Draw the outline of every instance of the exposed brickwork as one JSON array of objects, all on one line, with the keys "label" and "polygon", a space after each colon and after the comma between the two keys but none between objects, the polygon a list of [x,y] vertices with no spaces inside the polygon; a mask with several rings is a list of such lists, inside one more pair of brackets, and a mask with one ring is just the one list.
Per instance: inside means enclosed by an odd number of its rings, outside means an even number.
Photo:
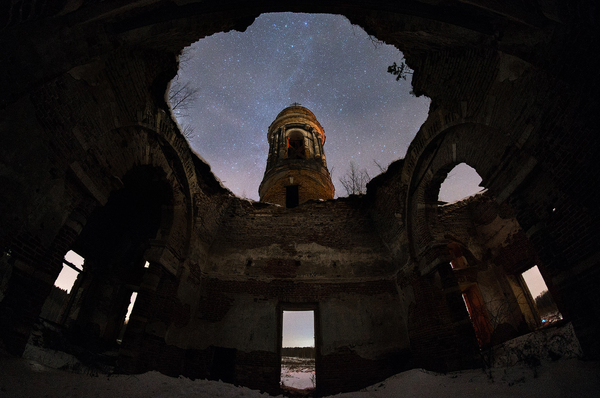
[{"label": "exposed brickwork", "polygon": [[[261,201],[292,207],[312,199],[333,199],[335,190],[328,171],[323,146],[325,142],[325,132],[313,113],[306,108],[299,106],[290,106],[279,113],[276,119],[269,127],[268,135],[269,151],[265,175],[259,188],[259,192]],[[293,199],[291,204],[288,195],[293,196],[288,190],[288,186],[296,186],[298,197]]]},{"label": "exposed brickwork", "polygon": [[216,239],[211,248],[211,257],[204,271],[213,274],[241,275],[252,277],[300,278],[311,279],[325,276],[343,278],[349,275],[373,278],[392,274],[393,263],[368,214],[364,200],[358,196],[335,201],[309,202],[292,209],[240,201],[233,202],[224,218]]},{"label": "exposed brickwork", "polygon": [[[263,194],[260,201],[277,204],[282,206],[286,206],[286,187],[292,185],[298,185],[299,203],[304,203],[310,200],[317,199],[333,199],[334,195],[330,176],[319,169],[314,171],[300,170],[277,170],[277,175],[273,178],[277,178],[277,181],[273,182],[268,191]],[[290,176],[294,180],[291,184]]]},{"label": "exposed brickwork", "polygon": [[[205,280],[204,287],[208,295],[213,299],[215,304],[219,302],[218,298],[220,293],[226,294],[228,292],[239,294],[248,294],[259,297],[268,298],[277,298],[285,302],[315,302],[325,297],[339,293],[345,293],[365,295],[372,295],[384,293],[394,293],[396,290],[395,284],[391,281],[385,280],[365,282],[339,283],[305,283],[292,281],[278,280],[267,282],[250,280],[244,281],[227,281],[213,278]],[[221,296],[223,300],[229,301],[225,296]],[[211,311],[219,311],[217,308]]]},{"label": "exposed brickwork", "polygon": [[[444,372],[464,368],[475,367],[479,365],[478,350],[475,335],[455,279],[451,276],[451,272],[446,269],[442,272],[436,272],[423,278],[414,278],[412,285],[415,297],[415,302],[411,307],[409,313],[409,332],[411,340],[411,349],[413,356],[413,366]],[[443,264],[442,269],[451,266]]]},{"label": "exposed brickwork", "polygon": [[[164,96],[168,82],[177,72],[176,54],[186,45],[217,32],[246,28],[258,14],[274,10],[272,2],[257,1],[238,7],[212,1],[176,3],[170,2],[132,2],[124,13],[117,1],[98,7],[70,2],[15,2],[0,17],[0,40],[2,73],[0,155],[1,169],[0,246],[4,251],[0,265],[0,333],[4,346],[16,353],[22,351],[31,326],[59,270],[61,256],[84,234],[93,208],[105,206],[112,193],[121,190],[125,175],[141,165],[160,172],[169,187],[170,199],[155,217],[161,221],[156,236],[136,242],[119,264],[95,264],[102,275],[82,284],[89,301],[81,320],[98,304],[97,330],[114,331],[126,303],[97,290],[109,286],[120,297],[139,287],[139,299],[121,349],[122,370],[136,372],[155,368],[168,374],[210,378],[221,372],[237,382],[276,393],[278,373],[276,314],[278,302],[327,304],[345,314],[359,314],[358,304],[385,301],[394,312],[401,343],[362,355],[349,347],[355,342],[331,339],[328,353],[317,362],[318,385],[329,393],[362,386],[391,373],[406,357],[397,350],[409,341],[413,365],[442,370],[473,366],[473,330],[458,299],[466,284],[478,284],[483,301],[507,293],[506,303],[515,304],[520,289],[514,275],[536,262],[566,319],[571,320],[586,357],[599,358],[600,260],[598,251],[600,212],[597,202],[600,181],[597,164],[600,89],[595,58],[588,51],[600,46],[594,0],[565,6],[546,1],[524,6],[457,1],[412,1],[410,6],[391,1],[365,3],[351,0],[343,3],[304,3],[277,10],[343,14],[375,36],[403,50],[408,65],[414,69],[413,90],[432,99],[429,115],[404,157],[370,185],[368,197],[308,203],[291,210],[239,200],[219,185],[208,165],[192,153],[171,117]],[[482,177],[489,196],[447,207],[437,207],[439,186],[455,163],[471,164]],[[227,317],[241,308],[269,323],[269,337],[255,349],[238,333],[217,344],[224,332],[237,325]],[[318,167],[308,170],[318,174],[325,168],[322,127],[311,119],[305,148]],[[383,345],[387,338],[377,334],[389,319],[375,310],[363,312],[363,324],[353,339],[362,341],[369,332]],[[439,269],[437,265],[464,257],[462,270]],[[514,310],[505,324],[516,330],[524,314]],[[137,274],[146,256],[153,262],[139,286]],[[308,185],[308,176],[296,175],[296,184]],[[266,161],[276,163],[273,150]],[[203,333],[204,342],[192,338]]]},{"label": "exposed brickwork", "polygon": [[281,375],[280,362],[280,358],[277,354],[270,352],[261,352],[255,351],[247,353],[238,350],[236,354],[235,375],[235,382],[253,389],[257,389],[274,395],[279,393],[280,373]]},{"label": "exposed brickwork", "polygon": [[535,265],[541,264],[534,249],[530,240],[526,236],[524,232],[520,230],[520,232],[511,236],[511,241],[506,243],[508,245],[500,249],[498,255],[494,258],[494,262],[505,269],[508,273],[515,274],[519,274],[524,272]]},{"label": "exposed brickwork", "polygon": [[343,392],[356,391],[381,381],[401,371],[408,369],[410,361],[410,354],[407,352],[391,353],[387,358],[378,360],[370,360],[362,358],[348,348],[344,347],[337,352],[333,354],[318,357],[317,364],[317,390],[320,394],[327,395]]}]

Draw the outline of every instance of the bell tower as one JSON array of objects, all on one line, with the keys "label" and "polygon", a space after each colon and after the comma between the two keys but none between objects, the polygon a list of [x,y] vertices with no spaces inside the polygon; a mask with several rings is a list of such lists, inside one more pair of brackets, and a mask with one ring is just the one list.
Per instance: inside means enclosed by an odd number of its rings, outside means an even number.
[{"label": "bell tower", "polygon": [[335,191],[327,166],[323,147],[325,140],[324,130],[312,112],[306,108],[294,103],[279,113],[273,123],[269,126],[268,133],[269,151],[265,173],[259,189],[260,200],[288,207],[293,207],[312,199],[332,199]]}]

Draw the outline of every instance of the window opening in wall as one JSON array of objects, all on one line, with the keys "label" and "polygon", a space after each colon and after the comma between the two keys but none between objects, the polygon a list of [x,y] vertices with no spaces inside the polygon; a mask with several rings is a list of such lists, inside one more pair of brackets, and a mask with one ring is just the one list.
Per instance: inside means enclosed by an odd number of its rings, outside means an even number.
[{"label": "window opening in wall", "polygon": [[478,185],[482,182],[482,179],[476,171],[476,170],[465,163],[460,163],[449,172],[447,177],[441,185],[438,198],[440,202],[450,203],[458,201],[482,191],[483,188]]},{"label": "window opening in wall", "polygon": [[[119,336],[117,340],[117,343],[121,343],[131,315],[133,309],[137,298],[137,292],[132,292],[132,294],[130,298],[130,301],[124,321],[124,323],[119,334]],[[145,263],[148,264],[148,262]]]},{"label": "window opening in wall", "polygon": [[303,139],[288,139],[288,159],[306,159],[305,152],[305,148]]},{"label": "window opening in wall", "polygon": [[538,313],[541,319],[542,325],[547,325],[559,321],[563,318],[557,307],[537,266],[537,265],[522,273],[521,275],[536,305]]},{"label": "window opening in wall", "polygon": [[84,258],[79,255],[75,252],[71,250],[65,256],[63,260],[63,267],[56,280],[53,287],[40,312],[40,317],[56,323],[63,323],[66,317],[69,314],[77,292],[76,283],[79,276],[83,269]]},{"label": "window opening in wall", "polygon": [[[338,179],[348,169],[350,160],[355,162],[359,170],[365,168],[372,177],[381,172],[374,159],[383,167],[405,156],[407,148],[428,115],[430,98],[412,95],[411,74],[404,80],[397,81],[387,70],[392,63],[400,63],[404,56],[394,46],[379,42],[341,15],[298,13],[268,13],[261,15],[243,32],[218,33],[202,39],[186,48],[180,59],[180,73],[171,81],[170,103],[181,129],[194,150],[210,163],[211,169],[236,195],[241,196],[246,192],[249,199],[259,200],[257,189],[263,177],[264,161],[268,153],[267,128],[281,110],[295,102],[311,110],[328,133],[327,162],[329,170],[337,170],[332,180],[338,194],[343,197],[345,191]],[[188,103],[181,103],[182,98],[189,98]],[[399,128],[404,132],[400,137],[397,133]]]},{"label": "window opening in wall", "polygon": [[290,387],[296,389],[312,389],[316,387],[315,359],[315,340],[314,311],[283,311],[282,322],[281,374],[281,385],[285,387]]},{"label": "window opening in wall", "polygon": [[299,192],[298,185],[293,185],[289,186],[286,186],[286,207],[289,208],[297,207],[299,204]]},{"label": "window opening in wall", "polygon": [[63,268],[59,274],[55,282],[55,286],[65,290],[70,293],[73,286],[79,274],[79,273],[83,271],[83,265],[84,259],[75,252],[71,250],[65,256],[63,260]]},{"label": "window opening in wall", "polygon": [[450,262],[452,269],[460,269],[465,268],[469,265],[468,261],[463,253],[461,245],[455,242],[450,242],[447,246],[449,252],[452,258]]}]

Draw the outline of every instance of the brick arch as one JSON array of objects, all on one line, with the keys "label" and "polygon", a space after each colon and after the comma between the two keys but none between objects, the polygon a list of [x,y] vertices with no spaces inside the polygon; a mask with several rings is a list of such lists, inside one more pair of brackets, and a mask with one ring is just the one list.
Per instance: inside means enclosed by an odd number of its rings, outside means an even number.
[{"label": "brick arch", "polygon": [[475,169],[482,178],[482,185],[489,189],[488,182],[494,177],[501,159],[511,147],[511,141],[498,130],[481,124],[467,123],[457,125],[440,132],[423,149],[412,170],[409,164],[403,171],[403,176],[411,170],[407,185],[408,192],[406,206],[406,216],[411,256],[424,274],[441,262],[450,262],[451,258],[447,249],[448,241],[444,236],[446,232],[437,217],[438,199],[440,187],[450,171],[458,164],[465,163]]},{"label": "brick arch", "polygon": [[176,274],[187,253],[190,243],[193,222],[192,193],[198,191],[198,181],[193,163],[192,154],[184,138],[166,123],[162,123],[158,117],[157,128],[148,123],[119,128],[112,131],[109,140],[116,140],[120,137],[128,137],[134,144],[122,152],[109,152],[107,161],[114,166],[111,171],[115,173],[113,177],[119,180],[131,170],[140,166],[148,166],[162,171],[172,191],[172,204],[162,210],[161,225],[156,238],[150,242],[150,247],[145,254],[146,260],[159,263],[172,273]]},{"label": "brick arch", "polygon": [[[8,322],[15,327],[3,331],[3,338],[10,338],[12,352],[18,355],[22,353],[28,338],[32,320],[37,316],[62,266],[62,259],[67,251],[71,249],[81,234],[94,211],[107,203],[112,192],[117,191],[123,187],[123,178],[133,169],[146,166],[159,171],[170,186],[172,198],[169,205],[161,209],[159,230],[144,257],[148,260],[163,266],[168,273],[176,274],[184,259],[190,242],[192,221],[190,191],[195,184],[194,175],[187,174],[179,153],[183,152],[165,138],[168,134],[160,135],[155,129],[136,125],[111,130],[107,133],[96,136],[87,149],[87,161],[82,157],[71,164],[65,190],[55,199],[69,204],[62,225],[51,242],[45,243],[31,234],[16,235],[10,242],[18,267],[35,268],[40,276],[34,278],[16,269],[0,311],[6,308],[12,313],[19,314]],[[101,169],[92,169],[89,165],[99,161],[112,166]],[[187,157],[191,156],[188,149]]]}]

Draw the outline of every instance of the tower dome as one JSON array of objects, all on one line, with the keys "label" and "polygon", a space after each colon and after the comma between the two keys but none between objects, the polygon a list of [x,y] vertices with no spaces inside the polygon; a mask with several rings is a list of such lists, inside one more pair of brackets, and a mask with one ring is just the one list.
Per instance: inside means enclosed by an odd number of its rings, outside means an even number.
[{"label": "tower dome", "polygon": [[308,109],[297,104],[293,104],[281,111],[269,127],[268,132],[269,151],[265,173],[259,189],[260,201],[268,202],[293,207],[312,199],[332,199],[335,191],[327,166],[323,146],[325,142],[325,132],[313,113]]}]

